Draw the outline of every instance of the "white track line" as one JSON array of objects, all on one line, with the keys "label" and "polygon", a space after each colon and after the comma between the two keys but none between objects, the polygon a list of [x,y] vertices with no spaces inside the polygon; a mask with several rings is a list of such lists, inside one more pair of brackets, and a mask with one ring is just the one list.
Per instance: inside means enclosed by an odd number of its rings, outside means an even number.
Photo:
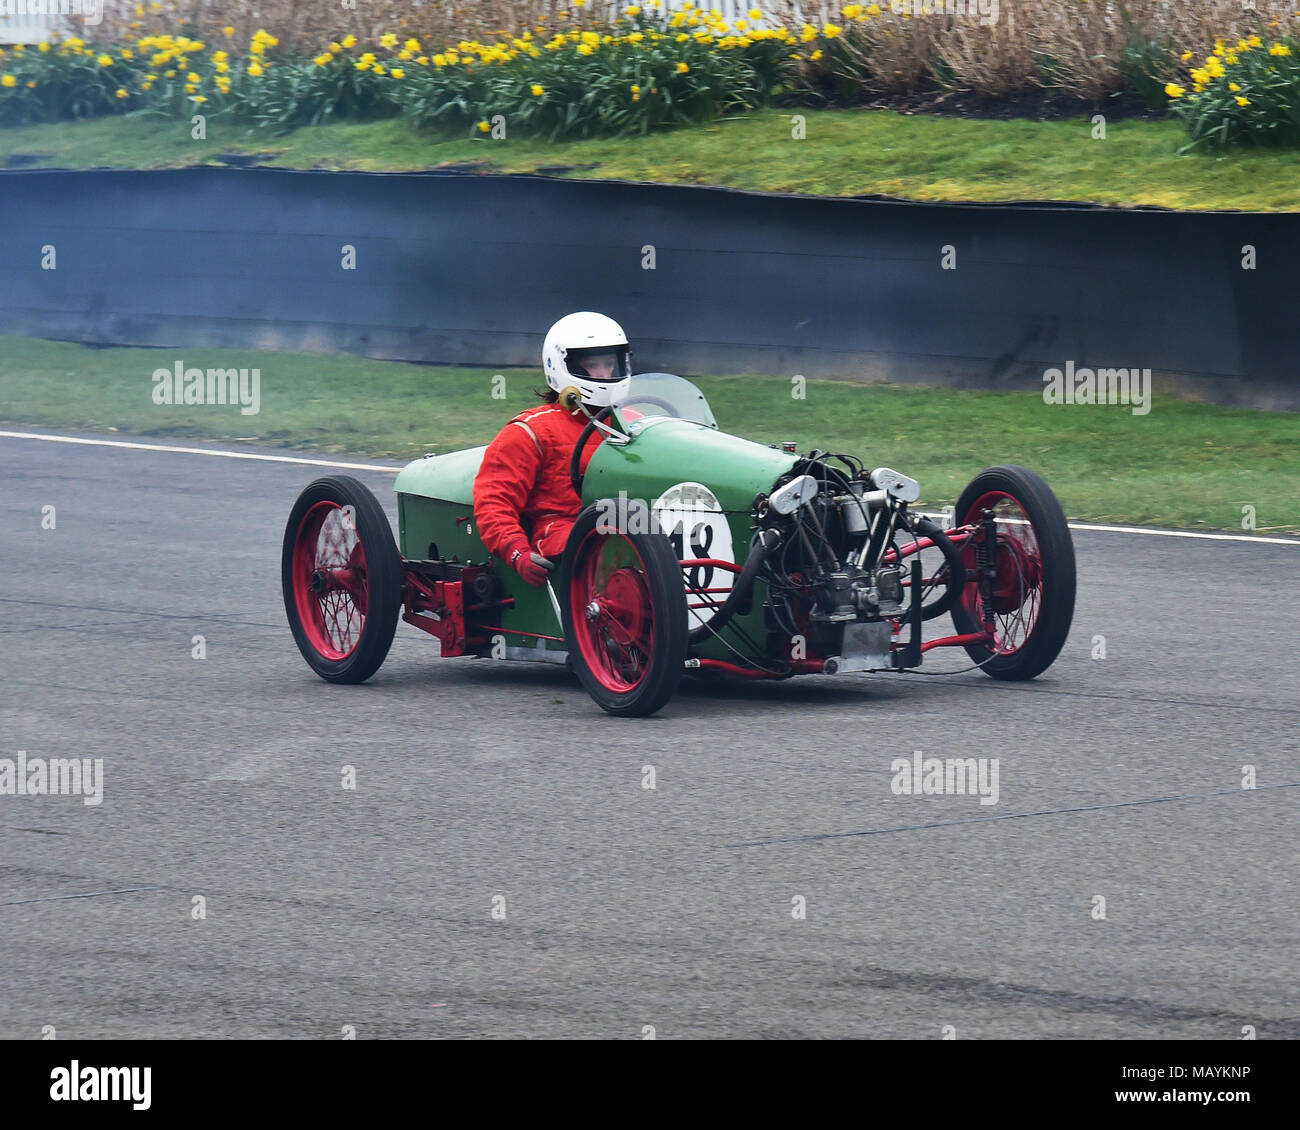
[{"label": "white track line", "polygon": [[[1223,533],[1171,530],[1153,528],[1068,522],[1070,530],[1090,532],[1111,532],[1193,539],[1235,541],[1300,546],[1300,540],[1248,535],[1239,535]],[[949,520],[952,515],[934,511],[912,510],[911,513],[938,521]],[[1028,525],[1027,519],[999,518],[997,521],[1012,525]]]},{"label": "white track line", "polygon": [[1080,523],[1069,523],[1070,529],[1092,532],[1111,532],[1141,534],[1155,536],[1209,540],[1230,541],[1300,546],[1300,541],[1291,539],[1246,535],[1174,530]]},{"label": "white track line", "polygon": [[402,467],[340,462],[336,461],[227,451],[218,449],[183,447],[112,440],[91,439],[22,432],[0,431],[0,438],[25,439],[70,444],[201,455],[238,459],[382,472],[397,473]]},{"label": "white track line", "polygon": [[[398,473],[402,467],[341,462],[328,460],[227,451],[218,449],[185,447],[112,440],[92,439],[0,430],[0,438],[34,440],[59,443],[185,454],[379,472]],[[1069,529],[1087,532],[1108,532],[1204,540],[1229,541],[1295,546],[1300,546],[1300,540],[1257,536],[1082,523],[1069,523]]]}]

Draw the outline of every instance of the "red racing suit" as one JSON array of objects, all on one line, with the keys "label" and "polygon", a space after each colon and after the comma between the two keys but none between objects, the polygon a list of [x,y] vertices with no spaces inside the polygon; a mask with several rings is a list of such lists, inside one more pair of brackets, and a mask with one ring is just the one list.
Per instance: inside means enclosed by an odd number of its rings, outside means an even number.
[{"label": "red racing suit", "polygon": [[[474,512],[481,539],[494,556],[509,563],[512,548],[524,541],[539,554],[558,562],[582,504],[570,481],[570,463],[574,448],[588,419],[580,412],[575,415],[556,403],[531,408],[514,416],[487,448],[475,481],[473,494]],[[583,473],[603,437],[592,435],[583,451],[582,464]]]}]

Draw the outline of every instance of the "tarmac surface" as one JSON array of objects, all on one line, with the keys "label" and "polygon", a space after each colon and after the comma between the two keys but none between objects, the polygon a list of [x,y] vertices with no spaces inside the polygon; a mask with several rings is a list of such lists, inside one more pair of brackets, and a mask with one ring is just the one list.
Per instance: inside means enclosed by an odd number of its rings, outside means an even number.
[{"label": "tarmac surface", "polygon": [[[437,642],[403,623],[385,666],[363,687],[330,687],[303,663],[286,624],[278,580],[282,527],[297,492],[320,473],[356,473],[395,517],[392,474],[0,437],[0,759],[102,758],[102,804],[83,796],[0,795],[0,931],[5,939],[0,1038],[37,1038],[51,1024],[60,1038],[339,1038],[349,1024],[360,1037],[778,1037],[957,1038],[1238,1039],[1247,1024],[1262,1038],[1300,1038],[1297,818],[1300,814],[1300,603],[1282,593],[1300,566],[1300,547],[1078,531],[1079,593],[1073,632],[1055,666],[1032,684],[998,684],[981,674],[814,677],[683,689],[657,717],[634,721],[606,717],[562,668],[437,657]],[[998,797],[895,795],[891,761],[923,756],[998,758]],[[965,653],[928,653],[926,671],[966,667]]]}]

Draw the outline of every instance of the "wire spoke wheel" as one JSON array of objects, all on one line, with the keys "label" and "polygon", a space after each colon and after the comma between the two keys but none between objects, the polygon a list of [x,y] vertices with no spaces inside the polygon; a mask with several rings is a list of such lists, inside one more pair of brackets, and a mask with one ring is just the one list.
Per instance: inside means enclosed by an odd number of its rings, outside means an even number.
[{"label": "wire spoke wheel", "polygon": [[[1014,654],[1028,642],[1042,608],[1043,580],[1042,557],[1032,524],[1018,500],[1003,491],[993,491],[982,496],[973,504],[971,521],[979,521],[985,510],[993,510],[996,533],[995,566],[990,613],[995,627],[995,651],[1002,655]],[[962,554],[969,579],[962,597],[974,619],[983,624],[985,610],[977,580],[978,565],[976,545],[967,543]]]},{"label": "wire spoke wheel", "polygon": [[953,620],[960,634],[981,632],[988,621],[992,623],[993,643],[968,645],[965,650],[992,677],[1011,680],[1032,679],[1053,663],[1068,636],[1075,600],[1076,568],[1072,541],[1064,513],[1054,495],[1040,477],[1022,467],[1004,466],[983,472],[965,489],[956,507],[956,525],[980,525],[987,511],[992,512],[996,536],[993,548],[990,590],[987,609],[980,585],[980,547],[973,537],[961,547],[968,580],[953,611]]},{"label": "wire spoke wheel", "polygon": [[312,644],[320,654],[335,660],[344,659],[356,648],[364,629],[368,597],[365,553],[350,514],[335,502],[322,500],[310,509],[300,522],[294,547],[293,568],[294,594],[303,628]]},{"label": "wire spoke wheel", "polygon": [[380,666],[391,644],[400,603],[401,567],[388,522],[374,495],[355,479],[342,476],[319,479],[303,491],[289,516],[282,549],[282,586],[287,616],[300,651],[313,669],[327,681],[347,683],[364,681]]},{"label": "wire spoke wheel", "polygon": [[562,611],[566,643],[573,666],[591,697],[608,713],[623,716],[644,716],[661,708],[675,690],[683,671],[686,652],[686,598],[678,559],[668,539],[657,528],[641,503],[628,506],[626,530],[602,523],[599,507],[588,507],[575,522],[565,553]]}]

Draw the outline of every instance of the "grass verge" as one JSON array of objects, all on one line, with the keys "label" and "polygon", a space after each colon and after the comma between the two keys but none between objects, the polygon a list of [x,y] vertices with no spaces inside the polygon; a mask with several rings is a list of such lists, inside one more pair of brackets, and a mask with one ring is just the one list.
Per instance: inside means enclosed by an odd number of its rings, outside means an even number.
[{"label": "grass verge", "polygon": [[805,110],[807,137],[793,141],[790,111],[768,110],[702,126],[636,138],[557,142],[518,138],[500,140],[441,137],[416,131],[401,119],[303,128],[286,136],[247,130],[218,118],[210,122],[207,141],[192,141],[188,122],[129,116],[0,130],[0,162],[27,166],[154,168],[225,162],[243,155],[265,156],[267,164],[294,168],[405,171],[473,163],[486,172],[527,172],[563,166],[568,176],[716,185],[757,190],[835,195],[883,194],[925,201],[1061,200],[1121,206],[1150,205],[1189,210],[1292,211],[1300,207],[1295,150],[1280,149],[1177,155],[1187,138],[1181,123],[1171,120],[1128,119],[1109,123],[1106,140],[1093,140],[1089,119],[1062,121],[995,121],[873,110]]},{"label": "grass verge", "polygon": [[[1155,394],[1151,414],[1138,417],[1124,407],[1046,406],[1038,393],[992,392],[809,381],[805,400],[792,399],[789,378],[761,376],[696,377],[724,430],[765,443],[796,439],[802,447],[845,451],[873,464],[887,464],[921,480],[926,505],[951,503],[970,478],[985,466],[1012,461],[1032,468],[1047,478],[1072,518],[1240,531],[1244,506],[1253,506],[1260,530],[1300,534],[1300,416],[1200,404]],[[330,453],[411,458],[487,442],[513,413],[536,403],[531,391],[544,385],[538,370],[504,370],[504,399],[494,398],[494,371],[376,361],[347,356],[184,349],[99,348],[0,335],[0,425],[12,429],[28,425],[215,442],[241,442]],[[260,412],[243,416],[237,406],[158,406],[152,400],[154,370],[172,367],[179,356],[188,367],[260,369]]]}]

